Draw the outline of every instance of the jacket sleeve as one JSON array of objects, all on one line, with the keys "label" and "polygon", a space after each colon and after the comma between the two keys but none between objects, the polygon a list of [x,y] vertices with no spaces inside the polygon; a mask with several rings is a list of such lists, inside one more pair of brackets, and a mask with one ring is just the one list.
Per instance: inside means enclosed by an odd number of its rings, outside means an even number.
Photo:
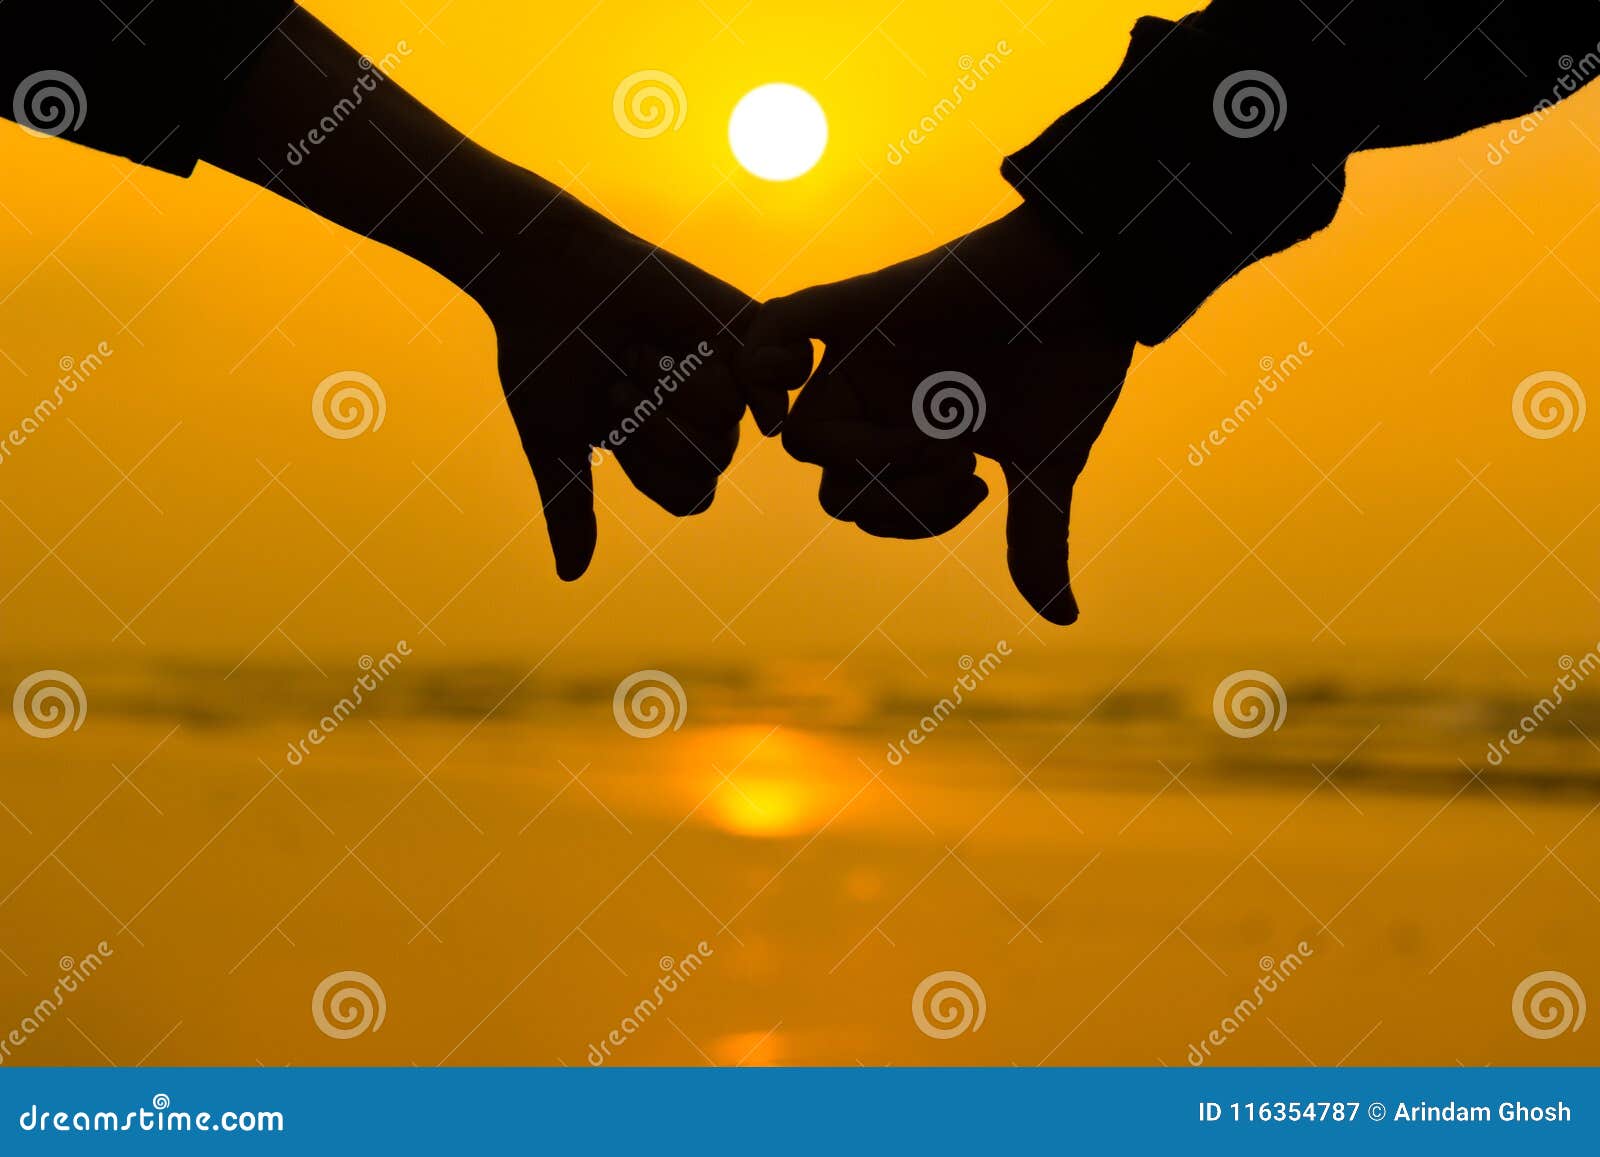
[{"label": "jacket sleeve", "polygon": [[1141,341],[1153,345],[1173,333],[1207,296],[1242,267],[1309,237],[1330,223],[1343,196],[1345,160],[1357,150],[1437,141],[1505,118],[1543,112],[1600,73],[1600,3],[1588,0],[1216,0],[1207,8],[1176,22],[1146,17],[1135,25],[1126,59],[1105,87],[1003,163],[1003,174],[1027,200],[1045,206],[1075,247],[1097,253],[1110,306]]},{"label": "jacket sleeve", "polygon": [[57,136],[128,158],[182,176],[191,173],[233,91],[260,47],[294,8],[293,0],[5,0],[0,3],[0,113],[38,135]]}]

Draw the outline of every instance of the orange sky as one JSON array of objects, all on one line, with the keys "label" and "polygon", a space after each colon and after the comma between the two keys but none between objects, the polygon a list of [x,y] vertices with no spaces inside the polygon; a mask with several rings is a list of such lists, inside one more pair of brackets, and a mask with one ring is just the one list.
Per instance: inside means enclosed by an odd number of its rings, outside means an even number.
[{"label": "orange sky", "polygon": [[[1597,554],[1590,426],[1549,441],[1526,438],[1511,420],[1512,390],[1536,370],[1600,382],[1591,325],[1600,277],[1600,97],[1567,103],[1496,167],[1486,157],[1497,132],[1353,163],[1348,202],[1330,233],[1243,275],[1162,349],[1144,351],[1079,493],[1075,541],[1083,622],[1065,635],[1034,625],[1004,577],[998,520],[988,508],[944,541],[883,544],[826,522],[814,504],[814,474],[748,434],[714,511],[680,526],[601,470],[601,547],[591,574],[574,588],[555,583],[524,466],[497,400],[487,322],[434,274],[214,170],[183,181],[0,127],[0,428],[11,428],[51,389],[58,361],[107,343],[115,352],[51,422],[0,466],[0,630],[14,650],[142,658],[175,652],[329,659],[404,636],[446,647],[450,657],[541,654],[565,638],[557,663],[618,647],[741,660],[772,646],[837,659],[865,638],[870,652],[1038,634],[1063,653],[1268,640],[1288,660],[1318,666],[1414,645],[1430,656],[1547,665],[1552,653],[1600,632],[1588,578]],[[428,29],[404,5],[326,1],[311,9],[374,57],[408,44],[395,78],[481,139],[755,294],[786,291],[904,257],[993,217],[1014,203],[996,162],[1109,74],[1140,4],[1048,5],[1034,19],[999,1],[892,7],[825,1],[806,8],[757,0],[723,27],[714,6],[448,5]],[[827,108],[833,137],[821,166],[792,184],[769,184],[738,171],[725,141],[726,116],[740,93],[771,79],[802,84]],[[390,403],[383,429],[350,442],[325,438],[310,420],[309,395],[327,374],[352,368],[374,376]],[[688,94],[683,128],[649,140],[621,133],[611,115],[616,81],[644,67],[671,71]],[[1314,351],[1253,419],[1200,468],[1185,456],[1254,386],[1261,362],[1301,346]],[[1012,52],[954,116],[898,166],[884,155],[962,74],[961,62],[1005,41]]]}]

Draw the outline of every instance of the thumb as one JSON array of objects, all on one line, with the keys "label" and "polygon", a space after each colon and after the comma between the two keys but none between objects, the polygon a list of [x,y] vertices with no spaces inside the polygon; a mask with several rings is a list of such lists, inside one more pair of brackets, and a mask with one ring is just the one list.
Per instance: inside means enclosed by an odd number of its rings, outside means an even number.
[{"label": "thumb", "polygon": [[1009,493],[1006,526],[1008,566],[1015,585],[1030,605],[1045,619],[1057,625],[1068,625],[1078,620],[1079,608],[1071,589],[1068,560],[1069,517],[1072,493],[1078,470],[1048,460],[1029,473],[1010,460],[1001,463]]},{"label": "thumb", "polygon": [[589,453],[586,447],[583,451],[563,454],[528,454],[541,501],[559,579],[568,582],[576,580],[587,570],[596,546],[597,530]]}]

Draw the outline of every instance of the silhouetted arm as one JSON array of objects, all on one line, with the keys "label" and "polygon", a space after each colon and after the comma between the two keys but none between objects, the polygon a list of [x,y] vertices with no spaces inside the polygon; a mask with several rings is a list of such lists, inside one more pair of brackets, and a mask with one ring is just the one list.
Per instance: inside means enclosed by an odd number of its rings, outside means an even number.
[{"label": "silhouetted arm", "polygon": [[1309,237],[1332,220],[1343,192],[1345,159],[1356,150],[1436,141],[1557,102],[1600,72],[1600,4],[1587,0],[1219,0],[1177,23],[1146,16],[1136,24],[1126,60],[1107,86],[1005,162],[1002,172],[1080,248],[1100,254],[1096,273],[1113,313],[1142,341],[1152,344],[1168,337],[1207,296],[1242,267]]},{"label": "silhouetted arm", "polygon": [[[476,299],[494,326],[502,387],[538,488],[560,578],[575,579],[587,569],[596,544],[591,450],[612,454],[635,487],[674,514],[705,511],[735,451],[745,402],[733,372],[740,359],[735,324],[752,304],[744,293],[604,219],[544,178],[481,147],[408,94],[391,75],[410,53],[404,41],[375,64],[295,4],[281,0],[0,0],[0,83],[18,96],[5,110],[25,126],[186,176],[200,159],[270,189],[326,219],[423,262]],[[797,341],[746,372],[771,378],[778,394],[802,381],[811,364],[810,344]]]},{"label": "silhouetted arm", "polygon": [[192,172],[234,92],[247,75],[259,49],[296,7],[292,0],[7,0],[0,4],[0,115],[43,135],[58,136],[182,176]]}]

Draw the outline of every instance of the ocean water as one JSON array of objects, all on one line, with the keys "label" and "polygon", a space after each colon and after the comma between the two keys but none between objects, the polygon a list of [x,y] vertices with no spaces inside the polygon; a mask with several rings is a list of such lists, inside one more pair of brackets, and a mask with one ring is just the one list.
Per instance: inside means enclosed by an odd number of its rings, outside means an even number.
[{"label": "ocean water", "polygon": [[[1577,1024],[1578,1001],[1600,991],[1600,750],[1600,705],[1578,698],[1494,768],[1484,753],[1530,706],[1488,679],[1400,691],[1375,677],[1289,684],[1280,728],[1239,739],[1217,724],[1210,686],[1164,674],[1122,684],[1008,660],[986,671],[838,670],[796,662],[749,669],[675,668],[658,716],[620,713],[611,674],[554,680],[506,666],[398,669],[318,743],[295,746],[348,693],[349,681],[273,666],[235,672],[185,662],[96,672],[82,728],[45,741],[12,731],[0,744],[0,1031],[7,1064],[1491,1064],[1595,1063],[1600,1035]],[[961,703],[938,706],[967,673]]]}]

